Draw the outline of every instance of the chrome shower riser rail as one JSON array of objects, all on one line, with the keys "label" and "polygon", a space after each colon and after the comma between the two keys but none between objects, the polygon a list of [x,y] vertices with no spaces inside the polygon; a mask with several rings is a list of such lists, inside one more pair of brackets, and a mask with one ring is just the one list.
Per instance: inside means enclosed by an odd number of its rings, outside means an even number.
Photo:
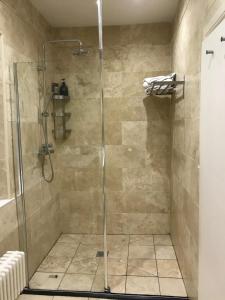
[{"label": "chrome shower riser rail", "polygon": [[127,294],[116,293],[102,292],[92,292],[82,291],[50,290],[45,290],[31,289],[25,288],[23,292],[23,294],[37,295],[46,296],[51,296],[72,297],[79,297],[90,298],[111,299],[132,300],[189,300],[189,298],[188,297],[168,296],[159,296],[149,295]]}]

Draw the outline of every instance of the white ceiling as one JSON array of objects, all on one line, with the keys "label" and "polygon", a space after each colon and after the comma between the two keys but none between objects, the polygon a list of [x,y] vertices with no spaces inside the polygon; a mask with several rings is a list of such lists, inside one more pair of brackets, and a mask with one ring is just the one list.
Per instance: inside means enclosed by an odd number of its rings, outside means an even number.
[{"label": "white ceiling", "polygon": [[[104,25],[116,25],[139,24],[158,22],[171,22],[174,18],[179,0],[103,0],[103,19]],[[55,27],[91,26],[97,25],[97,9],[96,0],[30,0],[50,24]]]}]

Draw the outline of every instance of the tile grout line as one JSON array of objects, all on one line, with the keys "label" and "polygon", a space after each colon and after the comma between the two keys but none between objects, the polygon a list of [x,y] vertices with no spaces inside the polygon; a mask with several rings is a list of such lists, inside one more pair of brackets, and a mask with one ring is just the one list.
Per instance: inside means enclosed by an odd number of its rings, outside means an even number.
[{"label": "tile grout line", "polygon": [[[156,246],[160,246],[167,247],[165,246],[171,247],[171,245],[166,244],[168,245],[163,244],[159,245],[156,245],[156,241],[155,236],[157,235],[152,235],[153,239],[153,246],[155,257],[157,276],[159,287],[159,291],[161,296],[162,294],[160,284],[160,278],[171,279],[181,279],[183,282],[183,277],[179,278],[180,277],[171,277],[165,276],[159,277],[159,270],[158,261],[156,255]],[[77,254],[78,250],[82,244],[82,240],[83,242],[84,240],[85,235],[82,234],[80,239],[78,243],[74,241],[78,245],[73,256],[70,258],[71,260],[68,266],[65,271],[65,272],[39,272],[42,273],[52,273],[52,274],[56,273],[63,274],[62,279],[60,280],[57,290],[65,277],[66,274],[73,274],[82,275],[82,273],[67,273],[69,268]],[[128,242],[127,247],[128,245],[126,269],[125,276],[126,276],[125,281],[125,293],[127,293],[127,286],[128,272],[129,258],[131,242],[131,235],[128,235]],[[91,290],[93,289],[95,279],[100,266],[100,258],[97,263],[98,263],[97,267],[94,274],[89,274],[94,276],[92,281]],[[158,259],[161,260],[167,260],[176,261],[179,267],[177,257],[177,255],[175,259]],[[140,277],[155,277],[153,276],[137,276]],[[72,243],[70,243],[63,243],[68,245]],[[172,248],[174,249],[174,247],[172,243]],[[90,247],[93,245],[86,245]],[[55,244],[59,241],[57,240]],[[51,251],[54,246],[53,246],[50,251]],[[134,276],[136,275],[132,275],[130,276]],[[180,267],[179,270],[180,272]]]},{"label": "tile grout line", "polygon": [[64,279],[69,268],[72,262],[75,257],[78,250],[81,244],[81,240],[85,237],[82,235],[82,237],[78,244],[78,246],[73,257],[72,256],[71,261],[65,271],[63,276],[62,277],[62,278],[57,289],[58,291],[59,289],[61,284]]},{"label": "tile grout line", "polygon": [[[98,261],[97,268],[96,269],[93,280],[91,287],[91,291],[93,291],[94,282],[97,276],[97,272],[99,268],[101,259],[99,256]],[[108,277],[108,274],[107,275]]]},{"label": "tile grout line", "polygon": [[61,233],[57,240],[54,242],[51,248],[47,253],[43,259],[40,263],[37,269],[35,270],[37,271],[33,274],[32,278],[36,272],[39,272],[38,270],[44,261],[49,255],[49,254],[55,246],[58,241],[62,235],[62,233]]},{"label": "tile grout line", "polygon": [[130,233],[129,235],[128,248],[127,263],[126,273],[125,286],[125,295],[127,292],[127,286],[128,272],[128,268],[129,256],[130,242]]},{"label": "tile grout line", "polygon": [[159,288],[159,294],[162,295],[161,290],[159,278],[158,264],[157,261],[156,250],[155,239],[155,235],[153,235],[153,242],[155,254],[156,265],[157,273],[157,277]]},{"label": "tile grout line", "polygon": [[186,294],[187,296],[187,290],[183,275],[181,271],[180,265],[177,254],[175,250],[175,249],[172,239],[170,234],[170,238],[172,242],[172,246],[174,250],[175,255],[178,266],[181,276],[180,280],[181,278],[185,289]]}]

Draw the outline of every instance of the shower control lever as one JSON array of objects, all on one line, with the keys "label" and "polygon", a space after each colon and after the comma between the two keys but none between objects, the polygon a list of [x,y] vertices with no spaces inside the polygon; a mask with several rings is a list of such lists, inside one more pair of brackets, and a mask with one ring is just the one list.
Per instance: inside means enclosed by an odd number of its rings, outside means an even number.
[{"label": "shower control lever", "polygon": [[49,115],[50,114],[46,111],[44,112],[42,112],[42,116],[44,117],[48,117]]},{"label": "shower control lever", "polygon": [[42,157],[48,155],[50,153],[54,153],[54,151],[53,144],[42,144],[42,146],[41,146],[38,154]]},{"label": "shower control lever", "polygon": [[221,42],[225,42],[225,37],[223,35],[221,38]]},{"label": "shower control lever", "polygon": [[214,51],[212,50],[206,50],[206,55],[213,54],[214,54]]}]

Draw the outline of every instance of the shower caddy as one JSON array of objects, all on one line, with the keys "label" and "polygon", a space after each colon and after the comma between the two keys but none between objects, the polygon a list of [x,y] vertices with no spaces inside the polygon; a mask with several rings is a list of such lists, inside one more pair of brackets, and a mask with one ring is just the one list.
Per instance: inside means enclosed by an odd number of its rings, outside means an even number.
[{"label": "shower caddy", "polygon": [[58,95],[54,94],[52,95],[53,109],[52,116],[53,118],[54,128],[52,131],[55,140],[60,139],[65,139],[70,135],[71,131],[71,129],[67,129],[67,122],[70,117],[71,117],[71,113],[65,111],[66,104],[70,101],[70,97],[68,96]]}]

